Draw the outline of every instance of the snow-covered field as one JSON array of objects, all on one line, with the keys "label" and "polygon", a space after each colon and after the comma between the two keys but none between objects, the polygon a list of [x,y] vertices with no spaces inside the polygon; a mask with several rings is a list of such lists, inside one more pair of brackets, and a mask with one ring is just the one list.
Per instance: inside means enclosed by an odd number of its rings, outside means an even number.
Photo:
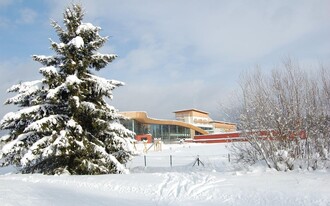
[{"label": "snow-covered field", "polygon": [[[330,171],[320,171],[310,172],[306,171],[278,172],[260,167],[255,167],[248,169],[240,169],[228,162],[228,152],[225,144],[183,144],[181,145],[164,145],[161,152],[154,151],[152,147],[146,156],[146,162],[143,154],[134,158],[127,166],[131,169],[131,174],[123,175],[77,176],[48,176],[37,174],[30,175],[10,174],[11,168],[0,168],[0,205],[103,205],[196,205],[289,205],[330,205]],[[199,166],[195,162],[198,154],[201,162]],[[138,145],[138,151],[143,151],[143,145]],[[171,162],[172,155],[172,168]]]}]

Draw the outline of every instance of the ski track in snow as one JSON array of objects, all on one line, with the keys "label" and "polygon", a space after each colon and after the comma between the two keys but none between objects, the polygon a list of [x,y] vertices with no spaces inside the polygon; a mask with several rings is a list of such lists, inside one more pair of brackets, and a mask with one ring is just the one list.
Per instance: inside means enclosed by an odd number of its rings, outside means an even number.
[{"label": "ski track in snow", "polygon": [[326,205],[330,205],[329,189],[330,187],[329,183],[324,181],[329,179],[330,175],[327,173],[322,174],[318,177],[313,174],[292,174],[256,173],[258,174],[250,173],[243,174],[212,172],[168,172],[164,173],[156,173],[120,175],[86,176],[54,176],[32,175],[0,175],[0,203],[3,202],[7,205]]},{"label": "ski track in snow", "polygon": [[210,175],[207,175],[200,173],[182,174],[174,173],[165,173],[163,180],[159,186],[156,195],[158,199],[159,197],[159,202],[170,200],[173,202],[178,201],[183,199],[192,200],[208,200],[213,198],[210,195],[215,188],[221,183],[225,181],[225,179],[216,180],[216,178]]}]

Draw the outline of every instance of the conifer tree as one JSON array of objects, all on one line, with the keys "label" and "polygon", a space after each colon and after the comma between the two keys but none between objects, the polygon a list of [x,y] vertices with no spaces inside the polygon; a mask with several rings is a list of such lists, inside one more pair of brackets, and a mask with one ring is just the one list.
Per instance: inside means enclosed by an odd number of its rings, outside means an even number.
[{"label": "conifer tree", "polygon": [[10,132],[0,139],[3,145],[0,154],[2,161],[2,166],[15,165],[19,167],[22,173],[33,173],[56,174],[66,173],[75,174],[98,174],[121,173],[127,172],[124,166],[131,156],[132,149],[131,142],[133,133],[125,128],[119,121],[123,118],[114,107],[107,104],[104,98],[112,98],[112,90],[124,84],[118,81],[105,79],[92,74],[93,69],[97,71],[104,68],[117,57],[113,54],[101,54],[97,52],[105,43],[109,39],[99,35],[100,27],[94,26],[90,23],[82,23],[84,13],[80,5],[73,5],[64,11],[64,29],[54,20],[52,24],[59,38],[60,44],[51,40],[51,47],[55,52],[54,56],[33,55],[33,59],[43,65],[39,72],[44,76],[42,80],[20,83],[11,87],[7,92],[17,92],[16,96],[8,99],[4,104],[13,104],[20,107],[19,111],[6,114],[0,122],[0,129]]}]

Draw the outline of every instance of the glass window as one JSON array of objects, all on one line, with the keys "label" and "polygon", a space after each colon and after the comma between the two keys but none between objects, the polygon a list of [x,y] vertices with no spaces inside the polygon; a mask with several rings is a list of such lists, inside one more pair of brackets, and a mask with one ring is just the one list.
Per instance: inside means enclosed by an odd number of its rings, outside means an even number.
[{"label": "glass window", "polygon": [[150,133],[152,134],[153,138],[161,138],[161,125],[157,125],[154,124],[150,125]]},{"label": "glass window", "polygon": [[166,140],[170,142],[171,141],[169,129],[170,129],[169,125],[161,125],[162,127],[162,139],[164,139],[164,142]]},{"label": "glass window", "polygon": [[[121,123],[128,129],[134,132],[138,135],[145,134],[151,134],[153,138],[161,138],[162,141],[166,143],[170,143],[176,141],[180,141],[181,139],[190,138],[191,134],[189,128],[184,127],[176,125],[167,125],[147,124],[143,124],[135,120],[123,120]],[[200,134],[197,131],[196,134]]]}]

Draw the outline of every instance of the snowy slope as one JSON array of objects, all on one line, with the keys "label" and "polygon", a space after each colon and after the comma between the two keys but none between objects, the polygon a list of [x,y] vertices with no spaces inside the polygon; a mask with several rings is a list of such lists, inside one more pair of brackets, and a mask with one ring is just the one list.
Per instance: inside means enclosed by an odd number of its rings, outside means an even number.
[{"label": "snowy slope", "polygon": [[[235,168],[228,162],[226,149],[223,144],[201,145],[177,145],[165,146],[162,152],[156,152],[151,149],[147,155],[148,167],[144,167],[144,155],[137,157],[127,166],[131,168],[131,174],[123,175],[77,176],[55,176],[8,174],[2,168],[0,178],[0,205],[135,205],[257,205],[330,205],[330,171],[309,172],[305,171],[286,172],[278,172],[260,167],[256,167],[246,170]],[[197,154],[205,166],[192,166]],[[173,167],[169,167],[169,154],[173,159]],[[143,150],[139,144],[138,150]]]}]

